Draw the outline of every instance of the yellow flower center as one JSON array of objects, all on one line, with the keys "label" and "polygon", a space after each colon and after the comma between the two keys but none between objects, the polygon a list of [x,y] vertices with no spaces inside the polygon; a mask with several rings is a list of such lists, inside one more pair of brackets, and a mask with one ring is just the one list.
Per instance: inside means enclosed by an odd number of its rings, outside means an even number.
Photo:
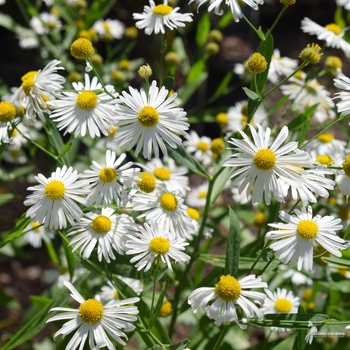
[{"label": "yellow flower center", "polygon": [[160,237],[155,237],[157,238],[153,238],[149,243],[149,246],[152,251],[153,252],[157,254],[163,254],[167,252],[170,248],[170,243],[166,238]]},{"label": "yellow flower center", "polygon": [[103,168],[99,173],[99,178],[102,182],[106,183],[110,183],[115,181],[117,177],[117,173],[115,169],[111,168]]},{"label": "yellow flower center", "polygon": [[142,108],[138,114],[138,120],[142,126],[146,128],[155,126],[158,122],[159,119],[159,115],[157,111],[154,107],[150,106],[146,106]]},{"label": "yellow flower center", "polygon": [[77,105],[82,109],[85,110],[89,110],[97,106],[98,100],[97,95],[92,91],[82,91],[82,92],[78,94],[76,101]]},{"label": "yellow flower center", "polygon": [[99,216],[98,216],[91,222],[90,227],[96,232],[100,234],[104,234],[108,232],[111,229],[112,225],[112,221],[108,217],[101,215]]},{"label": "yellow flower center", "polygon": [[94,52],[94,49],[92,44],[90,40],[85,38],[79,38],[73,42],[70,48],[70,52],[72,56],[80,60],[83,60],[88,58],[92,56]]},{"label": "yellow flower center", "polygon": [[274,306],[277,312],[283,313],[287,313],[291,311],[292,307],[292,303],[288,300],[284,298],[281,298],[276,300]]},{"label": "yellow flower center", "polygon": [[259,74],[263,72],[267,69],[267,62],[264,56],[257,52],[253,54],[247,63],[247,70],[253,73]]},{"label": "yellow flower center", "polygon": [[111,26],[110,25],[108,22],[103,22],[103,24],[102,25],[104,30],[106,31],[110,31]]},{"label": "yellow flower center", "polygon": [[119,68],[122,70],[129,70],[130,68],[130,61],[126,59],[124,59],[120,61],[119,64]]},{"label": "yellow flower center", "polygon": [[187,214],[193,219],[198,220],[200,219],[200,215],[198,211],[196,209],[192,208],[188,208],[187,210]]},{"label": "yellow flower center", "polygon": [[321,48],[318,44],[314,44],[314,42],[312,45],[308,44],[306,48],[305,48],[301,51],[300,56],[304,61],[308,63],[315,64],[319,63],[320,60],[323,53],[321,53]]},{"label": "yellow flower center", "polygon": [[38,232],[39,232],[41,227],[40,223],[36,221],[37,222],[31,222],[31,224],[30,224],[33,231]]},{"label": "yellow flower center", "polygon": [[152,10],[152,11],[154,14],[164,16],[170,14],[172,12],[173,8],[170,6],[162,4],[155,6]]},{"label": "yellow flower center", "polygon": [[30,95],[30,92],[34,85],[35,84],[34,75],[30,77],[29,77],[23,81],[22,85],[21,85],[23,90],[27,97],[28,96]]},{"label": "yellow flower center", "polygon": [[342,167],[344,172],[347,177],[350,177],[350,155],[349,153],[346,157],[344,162],[342,163]]},{"label": "yellow flower center", "polygon": [[309,289],[305,289],[305,290],[302,294],[302,299],[306,301],[308,301],[309,300],[311,296],[313,291],[312,290],[311,288],[307,288]]},{"label": "yellow flower center", "polygon": [[6,123],[12,120],[16,115],[16,109],[14,105],[10,102],[4,101],[2,102],[0,102],[0,123]]},{"label": "yellow flower center", "polygon": [[114,298],[117,300],[121,299],[119,298],[119,294],[117,290],[115,290],[113,294]]},{"label": "yellow flower center", "polygon": [[18,133],[17,129],[13,129],[12,132],[12,133],[11,137],[15,137],[19,135],[19,131]]},{"label": "yellow flower center", "polygon": [[346,205],[340,205],[338,209],[338,217],[343,221],[347,221],[350,217],[350,211],[348,206]]},{"label": "yellow flower center", "polygon": [[81,304],[79,308],[79,316],[83,322],[90,325],[95,324],[101,320],[103,316],[104,312],[104,308],[102,304],[98,301],[94,299],[88,299]]},{"label": "yellow flower center", "polygon": [[343,64],[341,59],[339,57],[335,56],[328,56],[326,59],[325,64],[326,68],[331,69],[335,69],[339,68],[341,69],[343,68]]},{"label": "yellow flower center", "polygon": [[332,23],[327,25],[326,24],[325,29],[326,29],[336,34],[336,35],[340,35],[342,31],[342,30],[339,26],[334,23]]},{"label": "yellow flower center", "polygon": [[316,223],[311,220],[303,220],[301,221],[300,221],[297,227],[297,231],[300,236],[304,239],[307,240],[312,239],[316,237],[318,232],[318,227]]},{"label": "yellow flower center", "polygon": [[328,143],[333,141],[334,140],[334,136],[332,134],[328,133],[324,133],[320,134],[317,138],[320,142],[324,143]]},{"label": "yellow flower center", "polygon": [[148,193],[149,193],[153,192],[156,186],[156,181],[155,177],[151,174],[147,172],[142,172],[139,176],[139,177],[141,180],[137,182],[137,184],[141,191]]},{"label": "yellow flower center", "polygon": [[160,203],[163,208],[169,211],[173,211],[176,210],[177,206],[177,200],[175,196],[171,193],[167,192],[160,197]]},{"label": "yellow flower center", "polygon": [[207,191],[200,191],[198,194],[198,198],[206,198],[207,196]]},{"label": "yellow flower center", "polygon": [[220,276],[220,281],[215,285],[215,292],[219,298],[220,298],[225,301],[233,301],[237,299],[240,295],[241,291],[241,287],[237,279],[232,276],[228,275],[224,276]]},{"label": "yellow flower center", "polygon": [[326,155],[319,155],[321,156],[317,156],[316,159],[317,162],[324,165],[330,166],[334,164],[334,161],[330,156]]},{"label": "yellow flower center", "polygon": [[228,124],[228,115],[225,113],[218,113],[216,116],[216,123],[220,125],[220,126],[224,126]]},{"label": "yellow flower center", "polygon": [[265,214],[266,213],[261,212],[257,214],[256,214],[254,218],[254,225],[258,226],[259,227],[263,226],[266,222],[267,218]]},{"label": "yellow flower center", "polygon": [[171,171],[165,168],[155,168],[153,172],[154,176],[158,179],[162,181],[166,181],[170,179],[171,175]]},{"label": "yellow flower center", "polygon": [[108,137],[113,138],[115,136],[117,128],[116,126],[111,125],[110,127],[110,131],[107,131],[107,133]]},{"label": "yellow flower center", "polygon": [[221,154],[224,151],[225,147],[224,141],[223,138],[216,138],[212,140],[211,149],[212,152],[217,155]]},{"label": "yellow flower center", "polygon": [[271,169],[275,166],[276,160],[276,156],[274,152],[269,149],[259,149],[254,156],[254,163],[256,167],[260,170],[262,170],[266,171]]},{"label": "yellow flower center", "polygon": [[45,186],[44,192],[47,197],[52,200],[58,200],[64,197],[65,191],[65,187],[63,183],[60,181],[54,180],[50,182]]},{"label": "yellow flower center", "polygon": [[209,150],[210,146],[210,145],[205,142],[201,140],[197,143],[197,148],[202,151],[205,152]]},{"label": "yellow flower center", "polygon": [[172,311],[173,311],[172,306],[172,304],[168,301],[163,302],[163,303],[159,312],[159,316],[162,317],[166,317],[170,315],[171,315]]}]

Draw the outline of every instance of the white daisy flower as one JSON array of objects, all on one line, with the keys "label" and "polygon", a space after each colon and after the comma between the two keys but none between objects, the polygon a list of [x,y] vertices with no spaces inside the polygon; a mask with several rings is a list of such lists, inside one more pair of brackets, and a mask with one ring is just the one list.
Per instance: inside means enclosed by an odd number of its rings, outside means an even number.
[{"label": "white daisy flower", "polygon": [[350,80],[349,78],[345,76],[341,76],[341,77],[334,79],[334,84],[337,88],[345,90],[340,92],[335,93],[335,99],[341,99],[339,100],[341,101],[336,104],[337,107],[337,111],[343,115],[346,115],[350,114]]},{"label": "white daisy flower", "polygon": [[[250,291],[245,289],[258,288],[267,288],[267,283],[263,282],[261,276],[249,275],[238,280],[234,277],[229,275],[222,275],[218,283],[213,287],[203,287],[193,290],[188,298],[188,302],[195,313],[201,307],[208,317],[215,320],[215,325],[219,326],[223,323],[228,322],[235,322],[241,329],[247,329],[246,325],[240,323],[237,313],[236,307],[239,306],[242,310],[248,322],[255,314],[261,321],[263,318],[263,312],[254,304],[263,305],[266,295],[260,292]],[[248,299],[253,299],[254,303]]]},{"label": "white daisy flower", "polygon": [[282,265],[279,267],[283,270],[285,270],[286,267],[287,269],[287,271],[283,273],[282,277],[284,278],[282,279],[286,279],[290,278],[293,285],[298,285],[296,286],[305,285],[312,286],[313,282],[313,280],[309,277],[304,274],[304,273],[297,271],[293,269],[289,269],[286,265]]},{"label": "white daisy flower", "polygon": [[46,12],[41,12],[38,17],[33,17],[31,18],[29,23],[34,32],[39,35],[43,35],[48,33],[51,31],[59,31],[62,26],[62,24],[58,17],[56,15]]},{"label": "white daisy flower", "polygon": [[269,68],[268,75],[268,80],[272,82],[273,84],[277,84],[280,80],[281,77],[286,77],[293,73],[296,69],[298,66],[298,61],[294,59],[292,59],[288,57],[281,57],[280,52],[278,49],[274,49]]},{"label": "white daisy flower", "polygon": [[132,168],[134,162],[129,162],[121,166],[126,157],[125,152],[118,157],[118,160],[115,152],[108,150],[106,152],[106,160],[104,166],[94,161],[92,163],[91,170],[85,170],[81,177],[88,180],[90,184],[89,187],[90,189],[89,194],[86,200],[87,206],[93,205],[98,206],[101,204],[106,207],[113,202],[114,199],[117,206],[125,206],[129,200],[131,193],[128,193],[127,189],[132,187],[133,184],[136,180],[140,170],[139,168]]},{"label": "white daisy flower", "polygon": [[205,205],[207,200],[208,188],[209,185],[208,182],[205,182],[190,190],[187,195],[186,202],[190,207],[199,208],[203,208]]},{"label": "white daisy flower", "polygon": [[143,156],[151,160],[152,148],[156,157],[159,158],[159,147],[165,156],[167,153],[165,143],[169,144],[172,148],[176,148],[181,142],[179,135],[185,135],[189,125],[187,122],[186,113],[182,108],[175,107],[179,104],[175,102],[177,94],[175,93],[168,97],[168,91],[163,86],[160,90],[157,86],[156,81],[152,81],[148,96],[142,88],[140,92],[129,86],[130,95],[124,91],[119,97],[120,103],[118,103],[116,116],[118,129],[116,140],[120,146],[126,146],[128,151],[136,145],[135,155],[137,156],[143,147]]},{"label": "white daisy flower", "polygon": [[309,143],[305,147],[306,150],[310,152],[314,152],[318,155],[329,155],[335,160],[342,156],[346,147],[347,143],[345,141],[336,139],[332,133],[324,132],[319,135]]},{"label": "white daisy flower", "polygon": [[[186,236],[184,237],[188,240],[192,240],[193,236],[197,236],[199,234],[200,224],[200,213],[194,208],[189,207],[186,211],[187,215],[190,217],[192,225],[194,226],[194,229],[190,229],[186,232]],[[211,227],[205,226],[203,230],[203,238],[208,239],[212,237],[214,231]]]},{"label": "white daisy flower", "polygon": [[66,347],[65,350],[74,350],[78,348],[82,350],[87,339],[89,339],[89,349],[99,349],[106,346],[110,350],[116,350],[108,335],[121,345],[126,345],[125,341],[121,338],[129,339],[120,329],[134,330],[135,326],[130,323],[137,320],[136,316],[139,312],[137,307],[128,305],[139,301],[139,298],[130,298],[119,301],[109,305],[103,305],[98,301],[94,299],[85,300],[70,282],[64,282],[65,286],[70,290],[72,298],[80,304],[79,309],[75,309],[62,307],[51,308],[50,312],[55,311],[59,311],[63,312],[48,319],[47,322],[59,321],[64,320],[68,320],[54,335],[54,339],[59,335],[65,336],[76,330]]},{"label": "white daisy flower", "polygon": [[[222,3],[225,2],[225,5],[228,6],[232,13],[234,19],[237,23],[242,17],[242,11],[238,0],[210,0],[210,3],[208,8],[208,12],[210,12],[214,9],[215,13],[218,15],[222,15],[224,12],[221,8]],[[262,5],[263,3],[264,5],[264,0],[243,0],[243,2],[250,6],[253,10],[258,10],[258,4]],[[198,8],[204,3],[208,1],[209,0],[201,0],[199,5]],[[191,3],[196,0],[192,0],[188,3]]]},{"label": "white daisy flower", "polygon": [[336,0],[336,4],[339,6],[341,6],[348,11],[350,11],[350,0]]},{"label": "white daisy flower", "polygon": [[155,178],[157,182],[164,185],[169,192],[177,190],[184,196],[190,188],[188,184],[189,184],[189,179],[187,175],[188,171],[187,167],[181,166],[177,166],[175,162],[172,158],[166,156],[162,160],[158,158],[154,158],[150,161],[145,164],[146,165],[139,164],[145,171],[151,173]]},{"label": "white daisy flower", "polygon": [[24,123],[31,123],[35,121],[37,114],[44,123],[45,119],[43,112],[49,113],[47,102],[54,98],[53,94],[55,91],[63,88],[65,82],[65,78],[56,73],[59,70],[65,69],[59,65],[61,62],[57,60],[53,60],[47,64],[43,70],[35,71],[31,71],[22,76],[22,85],[13,95],[11,101],[17,106],[23,106],[25,111],[24,117]]},{"label": "white daisy flower", "polygon": [[185,27],[185,22],[192,22],[192,13],[186,13],[182,14],[178,12],[180,8],[176,7],[174,8],[168,5],[168,1],[164,0],[164,3],[156,6],[154,0],[149,0],[150,6],[144,6],[144,13],[134,13],[133,16],[134,20],[136,20],[136,24],[135,24],[138,29],[145,29],[145,34],[150,35],[154,32],[154,34],[163,33],[164,35],[165,31],[164,26],[168,27],[171,31],[179,27]]},{"label": "white daisy flower", "polygon": [[23,240],[35,248],[39,248],[42,246],[42,242],[49,242],[53,237],[53,231],[49,230],[39,223],[40,222],[31,221],[27,226],[25,230],[27,232],[22,236]]},{"label": "white daisy flower", "polygon": [[321,26],[310,19],[306,17],[301,21],[301,29],[306,33],[312,35],[316,35],[318,39],[326,42],[326,46],[329,47],[341,49],[345,54],[348,58],[350,55],[350,44],[343,38],[345,31],[340,28],[337,24],[333,23],[329,24],[324,27]]},{"label": "white daisy flower", "polygon": [[16,108],[14,104],[8,101],[1,101],[0,104],[0,146],[2,143],[6,143],[10,142],[9,134],[9,130],[13,129],[12,128],[12,123],[18,122],[18,118],[16,118],[16,114],[17,114]]},{"label": "white daisy flower", "polygon": [[183,204],[184,200],[179,191],[173,191],[171,192],[164,189],[153,193],[137,193],[132,197],[133,209],[136,211],[145,211],[137,217],[140,218],[145,217],[146,221],[153,220],[163,229],[170,232],[176,236],[186,237],[187,231],[195,229],[190,219],[186,213],[187,207]]},{"label": "white daisy flower", "polygon": [[113,38],[114,39],[121,39],[124,33],[125,29],[125,27],[123,23],[118,20],[114,19],[108,19],[104,20],[100,19],[96,21],[92,27],[96,32],[98,34],[100,38],[105,39]]},{"label": "white daisy flower", "polygon": [[85,195],[90,191],[87,189],[88,181],[77,181],[79,177],[77,171],[73,171],[72,167],[63,166],[62,168],[58,168],[53,172],[49,178],[45,178],[42,174],[38,174],[35,178],[39,185],[28,187],[28,189],[34,193],[28,196],[23,205],[32,206],[27,210],[26,217],[30,217],[46,227],[57,229],[67,228],[67,219],[70,224],[74,224],[75,221],[79,221],[83,214],[81,209],[75,202],[85,204],[85,199],[80,195]]},{"label": "white daisy flower", "polygon": [[273,292],[268,289],[265,290],[267,297],[263,306],[261,310],[264,314],[287,313],[297,313],[300,302],[299,297],[295,297],[292,292],[284,288],[283,289],[277,288],[277,290]]},{"label": "white daisy flower", "polygon": [[97,244],[97,252],[98,260],[101,261],[103,257],[109,264],[111,259],[115,261],[116,257],[113,251],[123,254],[122,244],[123,236],[129,232],[129,220],[125,218],[128,215],[122,214],[116,214],[112,208],[103,208],[100,214],[91,212],[84,214],[80,221],[71,227],[68,231],[67,236],[74,236],[69,244],[73,247],[73,252],[79,250],[84,259],[88,259]]},{"label": "white daisy flower", "polygon": [[[229,107],[227,111],[228,120],[227,129],[227,135],[229,136],[233,133],[239,130],[244,130],[246,126],[248,119],[248,102],[249,101],[246,100],[237,102],[234,106]],[[258,124],[263,126],[266,124],[267,114],[262,105],[260,105],[254,114],[254,115],[250,122],[251,125],[255,125]]]},{"label": "white daisy flower", "polygon": [[172,268],[170,258],[181,265],[184,265],[191,257],[183,252],[188,244],[183,238],[179,237],[165,229],[155,221],[151,220],[149,224],[145,223],[143,227],[139,225],[139,232],[134,235],[128,235],[128,239],[125,244],[125,253],[129,255],[135,255],[130,261],[131,264],[137,262],[135,266],[139,272],[143,268],[145,272],[149,270],[156,258],[160,258],[162,262],[167,264],[170,271]]},{"label": "white daisy flower", "polygon": [[212,140],[206,136],[199,136],[196,131],[192,130],[191,129],[190,133],[185,136],[186,140],[182,143],[189,153],[192,153],[195,159],[201,163],[202,165],[206,167],[211,164],[213,160],[212,156],[211,145]]},{"label": "white daisy flower", "polygon": [[50,109],[53,111],[49,117],[59,124],[57,126],[59,130],[66,129],[64,134],[73,132],[76,138],[78,135],[85,136],[87,131],[93,139],[95,136],[100,137],[101,133],[106,136],[111,132],[111,127],[114,123],[115,114],[116,110],[115,105],[115,100],[108,94],[112,94],[115,98],[119,95],[114,90],[113,85],[107,85],[106,88],[109,93],[101,92],[102,86],[98,81],[98,77],[93,77],[91,83],[89,75],[85,73],[85,85],[80,82],[72,84],[76,92],[62,92],[55,95],[57,99],[49,103]]},{"label": "white daisy flower", "polygon": [[[120,297],[118,291],[115,287],[111,282],[112,281],[107,281],[107,285],[104,285],[101,289],[101,293],[96,296],[96,299],[101,299],[107,302],[115,302],[116,300],[120,300]],[[137,279],[125,277],[123,276],[115,275],[114,277],[119,279],[129,286],[135,293],[139,295],[143,290],[143,287],[141,281]]]},{"label": "white daisy flower", "polygon": [[294,102],[292,108],[294,111],[303,112],[306,108],[316,104],[318,104],[313,116],[318,122],[322,123],[328,119],[333,119],[335,115],[333,108],[335,105],[328,90],[315,79],[306,80],[307,75],[303,72],[299,72],[290,79],[290,84],[281,85],[281,90],[284,95],[289,95],[289,99]]},{"label": "white daisy flower", "polygon": [[276,240],[269,247],[274,250],[276,255],[285,263],[289,263],[292,268],[298,260],[297,266],[298,270],[304,269],[306,271],[312,270],[313,264],[313,245],[315,241],[332,254],[336,256],[341,256],[340,250],[346,249],[345,241],[335,233],[344,227],[338,224],[342,221],[340,219],[336,219],[332,216],[323,216],[317,215],[313,217],[312,209],[310,205],[308,208],[303,207],[300,211],[296,209],[295,212],[296,215],[291,215],[283,211],[279,212],[279,216],[285,223],[273,223],[268,225],[276,229],[267,233],[266,237],[271,240]]},{"label": "white daisy flower", "polygon": [[350,154],[348,154],[345,158],[345,159],[341,166],[342,168],[342,175],[337,178],[337,183],[338,181],[340,191],[345,195],[348,196],[350,196]]},{"label": "white daisy flower", "polygon": [[301,176],[303,172],[302,168],[311,166],[310,156],[305,152],[296,152],[297,148],[297,142],[291,142],[281,147],[282,143],[286,140],[289,131],[287,126],[283,127],[271,145],[270,137],[271,133],[270,127],[265,130],[258,124],[258,132],[250,125],[253,142],[250,139],[243,131],[239,131],[244,140],[232,139],[228,142],[236,147],[232,149],[237,152],[224,162],[223,166],[227,167],[232,166],[236,168],[230,178],[235,178],[232,185],[239,185],[239,193],[245,192],[248,197],[252,188],[252,199],[253,203],[262,203],[264,197],[265,203],[270,205],[272,193],[278,202],[284,202],[285,196],[282,189],[277,180],[280,178],[293,187],[300,187],[300,181],[303,181]]},{"label": "white daisy flower", "polygon": [[31,31],[28,29],[24,30],[26,31],[20,32],[16,35],[16,36],[19,41],[19,46],[23,49],[31,49],[39,47],[39,41],[35,33]]}]

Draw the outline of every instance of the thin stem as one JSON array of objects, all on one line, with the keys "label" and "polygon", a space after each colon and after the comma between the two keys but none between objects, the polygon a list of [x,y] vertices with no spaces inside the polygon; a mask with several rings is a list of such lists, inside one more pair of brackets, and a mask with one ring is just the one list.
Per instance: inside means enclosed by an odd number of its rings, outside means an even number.
[{"label": "thin stem", "polygon": [[[154,276],[153,285],[152,297],[151,308],[151,313],[155,312],[154,311],[153,307],[154,307],[155,294],[156,290],[157,279],[157,275],[159,263],[159,255],[156,259],[155,264]],[[151,324],[150,322],[148,329],[149,332],[151,332]]]},{"label": "thin stem", "polygon": [[115,96],[108,91],[105,84],[104,83],[98,72],[94,66],[90,58],[87,59],[87,60],[90,64],[92,68],[94,73],[98,79],[102,86],[104,90],[108,95],[114,99],[115,99]]},{"label": "thin stem", "polygon": [[284,5],[284,6],[281,10],[279,14],[276,18],[273,24],[266,34],[265,35],[266,37],[271,34],[277,24],[285,11],[286,10],[288,6]]},{"label": "thin stem", "polygon": [[225,325],[221,332],[219,337],[216,342],[213,349],[214,350],[220,349],[220,347],[223,341],[225,336],[226,336],[226,334],[230,327],[230,325]]},{"label": "thin stem", "polygon": [[308,65],[308,63],[304,61],[297,69],[288,76],[285,78],[275,86],[264,94],[263,93],[262,99],[264,99],[273,92],[286,82],[292,77],[295,75],[293,74],[295,74],[306,66]]},{"label": "thin stem", "polygon": [[251,28],[258,36],[261,40],[265,41],[266,39],[266,38],[262,31],[257,30],[254,25],[250,22],[244,14],[243,13],[243,18]]},{"label": "thin stem", "polygon": [[247,274],[248,275],[250,275],[252,271],[260,259],[263,253],[266,249],[269,244],[268,240],[264,245],[255,261],[254,262],[249,271]]}]

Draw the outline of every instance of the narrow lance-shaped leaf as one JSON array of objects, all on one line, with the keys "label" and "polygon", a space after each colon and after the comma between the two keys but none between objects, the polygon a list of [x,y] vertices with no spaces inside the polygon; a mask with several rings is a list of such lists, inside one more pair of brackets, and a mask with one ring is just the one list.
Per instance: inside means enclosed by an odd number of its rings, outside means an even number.
[{"label": "narrow lance-shaped leaf", "polygon": [[240,252],[240,230],[239,221],[237,216],[233,210],[229,207],[229,218],[230,226],[228,239],[227,244],[226,256],[225,267],[225,273],[235,277],[238,278],[238,272]]},{"label": "narrow lance-shaped leaf", "polygon": [[165,295],[167,290],[168,284],[168,278],[163,284],[156,306],[154,310],[151,310],[152,313],[151,316],[149,328],[152,329],[153,326],[155,322],[158,317],[160,310],[162,306]]}]

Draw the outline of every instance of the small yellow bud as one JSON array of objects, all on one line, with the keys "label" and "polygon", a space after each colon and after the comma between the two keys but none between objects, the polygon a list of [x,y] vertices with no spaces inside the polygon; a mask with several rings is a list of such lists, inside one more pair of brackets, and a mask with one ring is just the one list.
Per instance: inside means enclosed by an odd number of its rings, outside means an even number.
[{"label": "small yellow bud", "polygon": [[267,220],[266,216],[263,212],[259,212],[261,213],[256,214],[254,218],[254,225],[258,227],[260,227],[264,226]]},{"label": "small yellow bud", "polygon": [[91,57],[91,62],[95,65],[102,65],[103,63],[103,59],[101,55],[95,53],[95,55],[94,53]]},{"label": "small yellow bud", "polygon": [[138,71],[138,73],[141,77],[145,79],[150,77],[152,74],[153,73],[151,67],[147,64],[142,66],[141,66]]},{"label": "small yellow bud", "polygon": [[82,75],[79,73],[75,71],[74,71],[70,73],[68,77],[68,82],[71,83],[76,82],[80,82],[84,79],[82,79]]},{"label": "small yellow bud", "polygon": [[134,26],[126,28],[124,32],[124,36],[129,39],[133,39],[137,38],[138,34],[138,29]]},{"label": "small yellow bud", "polygon": [[320,60],[322,55],[323,55],[321,52],[321,48],[318,44],[314,44],[314,42],[312,45],[308,44],[307,47],[302,50],[300,54],[300,58],[301,58],[306,62],[309,64],[315,64],[319,63]]},{"label": "small yellow bud", "polygon": [[267,69],[267,62],[264,56],[257,52],[255,53],[253,53],[251,57],[248,61],[246,65],[247,69],[249,72],[259,74],[263,72]]},{"label": "small yellow bud", "polygon": [[119,83],[121,83],[125,81],[126,80],[126,76],[125,76],[124,72],[123,72],[119,70],[113,70],[111,74],[111,78],[114,82]]},{"label": "small yellow bud", "polygon": [[123,70],[129,70],[130,68],[130,61],[126,59],[123,59],[119,61],[119,65],[118,63],[120,69]]},{"label": "small yellow bud", "polygon": [[215,158],[224,151],[225,147],[225,144],[223,138],[216,138],[212,140],[211,149],[212,153],[213,153]]},{"label": "small yellow bud", "polygon": [[83,60],[88,58],[92,56],[94,52],[94,49],[90,40],[85,38],[79,38],[73,42],[70,48],[70,52],[72,56],[80,60]]},{"label": "small yellow bud", "polygon": [[165,55],[164,59],[167,64],[171,65],[175,65],[175,66],[179,64],[180,62],[180,56],[175,52],[169,52]]},{"label": "small yellow bud", "polygon": [[216,116],[216,123],[220,125],[221,126],[226,126],[228,123],[228,115],[225,113],[218,113]]},{"label": "small yellow bud", "polygon": [[172,306],[172,304],[168,301],[163,302],[163,303],[159,312],[159,316],[162,317],[166,317],[170,315],[171,315],[172,311],[173,311]]},{"label": "small yellow bud", "polygon": [[216,29],[212,30],[211,30],[208,37],[208,40],[211,41],[218,43],[219,43],[223,40],[223,36],[222,32]]},{"label": "small yellow bud", "polygon": [[296,3],[296,0],[280,0],[280,4],[281,3],[286,6],[290,6]]},{"label": "small yellow bud", "polygon": [[213,42],[210,42],[206,44],[205,49],[206,52],[211,55],[215,55],[219,53],[220,49],[219,45],[217,43]]},{"label": "small yellow bud", "polygon": [[327,72],[334,76],[335,76],[338,74],[338,70],[340,70],[344,67],[340,58],[336,56],[328,56],[325,61],[325,68]]}]

